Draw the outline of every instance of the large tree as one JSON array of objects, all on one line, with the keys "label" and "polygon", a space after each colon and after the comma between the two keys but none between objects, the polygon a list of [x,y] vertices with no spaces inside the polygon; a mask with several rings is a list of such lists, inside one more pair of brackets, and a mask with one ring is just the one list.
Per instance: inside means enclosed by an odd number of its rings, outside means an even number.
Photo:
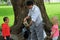
[{"label": "large tree", "polygon": [[[25,2],[28,0],[11,0],[11,2],[13,6],[15,18],[14,24],[12,28],[10,29],[12,30],[11,33],[16,35],[17,36],[19,40],[23,40],[23,38],[21,34],[21,28],[23,25],[22,24],[23,20],[27,15],[28,12],[26,7],[25,6]],[[49,33],[50,31],[51,26],[50,23],[48,16],[46,12],[46,11],[43,0],[31,0],[34,1],[36,5],[38,5],[41,11],[41,13],[43,18],[44,24],[45,22],[44,29],[45,29],[48,36],[51,34]]]}]

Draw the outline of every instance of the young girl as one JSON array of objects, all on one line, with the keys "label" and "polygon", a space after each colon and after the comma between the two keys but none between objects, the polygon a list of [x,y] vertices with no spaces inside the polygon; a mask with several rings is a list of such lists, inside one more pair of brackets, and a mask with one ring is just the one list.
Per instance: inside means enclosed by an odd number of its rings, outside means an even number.
[{"label": "young girl", "polygon": [[2,35],[4,40],[10,40],[10,28],[8,24],[9,22],[9,18],[8,17],[4,17],[3,19],[4,23],[2,25]]},{"label": "young girl", "polygon": [[53,17],[52,19],[52,23],[53,25],[51,29],[51,36],[49,36],[53,39],[51,40],[58,40],[59,32],[58,25],[58,21],[57,17]]}]

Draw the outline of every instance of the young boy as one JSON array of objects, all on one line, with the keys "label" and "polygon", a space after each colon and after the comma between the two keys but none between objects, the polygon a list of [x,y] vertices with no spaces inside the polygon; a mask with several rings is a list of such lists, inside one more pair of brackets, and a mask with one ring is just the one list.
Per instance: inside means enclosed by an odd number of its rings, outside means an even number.
[{"label": "young boy", "polygon": [[4,40],[10,40],[10,28],[8,24],[9,22],[9,18],[8,17],[4,17],[3,19],[4,23],[2,25],[2,35]]}]

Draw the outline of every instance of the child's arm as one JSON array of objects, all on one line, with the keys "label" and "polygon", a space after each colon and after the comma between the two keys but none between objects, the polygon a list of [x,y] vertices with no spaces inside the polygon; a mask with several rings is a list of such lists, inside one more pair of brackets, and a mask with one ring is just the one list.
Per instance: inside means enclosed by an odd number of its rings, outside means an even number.
[{"label": "child's arm", "polygon": [[54,33],[56,32],[56,28],[51,32],[51,36],[49,37],[53,37]]}]

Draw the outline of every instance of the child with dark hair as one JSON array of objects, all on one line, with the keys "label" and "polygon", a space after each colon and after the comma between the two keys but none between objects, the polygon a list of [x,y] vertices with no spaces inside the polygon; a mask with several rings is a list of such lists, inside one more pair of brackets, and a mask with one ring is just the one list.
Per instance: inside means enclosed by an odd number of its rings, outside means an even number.
[{"label": "child with dark hair", "polygon": [[9,18],[8,17],[4,17],[3,19],[4,23],[2,25],[2,35],[4,40],[10,40],[10,28],[8,24],[9,22]]}]

